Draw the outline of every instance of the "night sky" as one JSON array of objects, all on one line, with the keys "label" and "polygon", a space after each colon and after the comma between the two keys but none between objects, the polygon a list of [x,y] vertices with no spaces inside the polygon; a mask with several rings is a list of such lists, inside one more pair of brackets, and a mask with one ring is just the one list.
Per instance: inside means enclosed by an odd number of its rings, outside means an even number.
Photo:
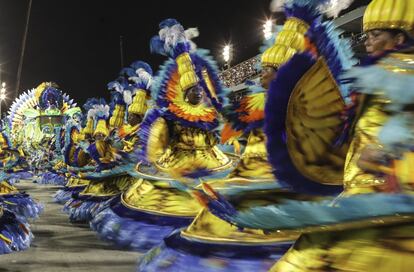
[{"label": "night sky", "polygon": [[[149,54],[149,39],[158,33],[158,23],[167,18],[176,18],[185,28],[198,27],[201,35],[194,40],[200,48],[209,49],[221,65],[221,51],[224,44],[230,42],[234,45],[234,53],[232,63],[237,63],[256,55],[262,42],[262,25],[265,19],[270,16],[269,6],[270,0],[217,0],[201,1],[193,0],[157,1],[119,0],[115,1],[81,0],[33,0],[20,92],[35,87],[43,81],[54,81],[81,105],[89,97],[100,96],[109,98],[109,93],[106,89],[106,84],[116,78],[121,67],[120,54],[120,36],[123,36],[125,66],[138,59],[148,62],[156,72],[159,65],[164,61],[165,57]],[[1,81],[7,81],[10,97],[14,89],[25,23],[28,0],[0,0],[0,49]],[[355,6],[368,1],[356,1]]]}]

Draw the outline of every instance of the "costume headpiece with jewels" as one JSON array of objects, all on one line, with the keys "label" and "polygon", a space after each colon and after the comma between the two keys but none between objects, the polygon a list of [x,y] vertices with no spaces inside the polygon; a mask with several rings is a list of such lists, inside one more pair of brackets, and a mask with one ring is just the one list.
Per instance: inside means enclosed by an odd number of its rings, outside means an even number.
[{"label": "costume headpiece with jewels", "polygon": [[[163,66],[154,81],[152,89],[152,94],[156,102],[157,106],[165,110],[164,117],[179,122],[184,126],[201,128],[207,130],[215,128],[218,124],[217,115],[218,117],[217,108],[221,108],[221,104],[223,92],[223,88],[218,77],[218,70],[216,64],[208,54],[208,50],[195,50],[195,46],[190,39],[198,35],[198,31],[195,29],[184,30],[183,26],[174,19],[167,19],[160,23],[160,29],[159,34],[151,39],[150,47],[152,52],[171,57]],[[195,86],[199,86],[200,95],[204,97],[195,105],[191,104],[186,98],[187,91]]]},{"label": "costume headpiece with jewels", "polygon": [[368,6],[364,14],[363,19],[363,30],[368,31],[376,29],[397,29],[405,31],[409,36],[414,37],[414,1],[410,0],[373,0]]}]

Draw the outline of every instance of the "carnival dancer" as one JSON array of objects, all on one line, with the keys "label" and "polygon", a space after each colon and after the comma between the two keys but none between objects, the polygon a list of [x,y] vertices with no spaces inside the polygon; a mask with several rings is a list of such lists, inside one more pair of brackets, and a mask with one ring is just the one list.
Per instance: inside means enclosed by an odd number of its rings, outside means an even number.
[{"label": "carnival dancer", "polygon": [[[115,154],[116,150],[112,146],[110,140],[109,120],[110,114],[110,108],[102,98],[88,111],[88,117],[94,119],[94,124],[92,138],[92,142],[81,148],[88,154],[96,168],[95,169],[96,173],[100,173],[104,170],[114,167],[116,161]],[[71,221],[88,221],[90,218],[90,213],[93,208],[109,198],[111,197],[99,193],[105,185],[105,183],[101,177],[96,179],[95,184],[92,184],[92,179],[87,177],[88,173],[82,171],[77,174],[77,178],[89,180],[87,186],[80,192],[72,195],[72,199],[65,204],[64,210],[68,211]],[[96,196],[94,195],[96,191]]]},{"label": "carnival dancer", "polygon": [[136,168],[136,173],[141,179],[121,195],[120,201],[112,204],[110,208],[96,216],[92,223],[104,238],[112,241],[118,246],[131,248],[135,250],[146,250],[157,244],[175,229],[188,225],[200,209],[200,205],[187,193],[174,186],[175,176],[185,176],[189,186],[196,186],[198,177],[226,175],[232,166],[232,160],[217,148],[217,137],[214,130],[218,125],[218,112],[220,108],[223,90],[217,75],[217,67],[205,51],[192,51],[191,39],[198,32],[192,29],[186,31],[175,19],[167,19],[160,24],[159,36],[155,36],[151,41],[151,51],[171,57],[162,67],[154,81],[152,91],[156,107],[150,110],[145,117],[138,131],[140,147],[138,151],[142,158]]},{"label": "carnival dancer", "polygon": [[2,170],[0,174],[1,183],[0,181],[0,255],[27,249],[30,245],[33,238],[33,235],[27,222],[28,218],[34,218],[38,216],[42,209],[41,204],[36,202],[25,193],[21,193],[11,184],[10,179],[14,176],[7,171],[18,165],[20,155],[18,151],[12,148],[10,139],[3,131],[0,135],[0,153]]}]

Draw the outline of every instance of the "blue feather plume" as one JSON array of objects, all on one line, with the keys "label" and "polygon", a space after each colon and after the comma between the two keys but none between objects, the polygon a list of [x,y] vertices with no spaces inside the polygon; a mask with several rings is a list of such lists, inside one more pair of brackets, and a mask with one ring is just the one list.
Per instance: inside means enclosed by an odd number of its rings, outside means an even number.
[{"label": "blue feather plume", "polygon": [[150,65],[147,63],[143,61],[137,61],[133,62],[130,66],[132,68],[136,70],[140,69],[140,68],[145,70],[145,71],[151,75],[153,75],[153,71]]}]

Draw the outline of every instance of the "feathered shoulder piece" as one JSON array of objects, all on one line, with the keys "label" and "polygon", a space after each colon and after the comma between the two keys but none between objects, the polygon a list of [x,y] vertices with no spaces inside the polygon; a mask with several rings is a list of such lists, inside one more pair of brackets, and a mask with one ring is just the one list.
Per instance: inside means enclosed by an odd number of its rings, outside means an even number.
[{"label": "feathered shoulder piece", "polygon": [[226,121],[221,134],[221,140],[223,144],[231,140],[249,132],[254,129],[263,127],[264,121],[264,113],[266,97],[266,94],[264,89],[256,85],[250,85],[248,88],[248,93],[239,100],[229,104],[224,108],[222,113]]},{"label": "feathered shoulder piece", "polygon": [[161,29],[158,36],[152,38],[150,47],[152,51],[160,54],[169,56],[170,58],[160,69],[152,87],[152,94],[154,99],[159,107],[165,109],[165,118],[179,122],[184,126],[194,127],[209,130],[215,128],[218,124],[218,115],[217,110],[221,108],[222,97],[223,93],[223,87],[218,77],[218,69],[215,63],[206,50],[199,50],[193,51],[188,35],[182,26],[175,19],[167,19],[160,24]]},{"label": "feathered shoulder piece", "polygon": [[384,126],[379,133],[379,139],[382,144],[394,153],[402,152],[412,148],[414,142],[412,124],[413,113],[411,108],[414,103],[414,92],[412,91],[414,84],[414,58],[412,54],[392,53],[378,61],[376,65],[372,65],[363,67],[355,67],[345,74],[344,78],[352,82],[352,89],[360,93],[384,97],[388,102],[386,105],[388,111],[393,112],[392,116]]}]

